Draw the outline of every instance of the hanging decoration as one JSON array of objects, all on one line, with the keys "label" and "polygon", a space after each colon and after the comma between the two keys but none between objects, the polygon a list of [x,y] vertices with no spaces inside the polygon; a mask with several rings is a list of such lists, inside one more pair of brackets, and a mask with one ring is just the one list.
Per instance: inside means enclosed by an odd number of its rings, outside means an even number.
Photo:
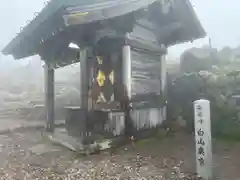
[{"label": "hanging decoration", "polygon": [[104,72],[100,70],[98,70],[98,74],[96,80],[97,78],[97,82],[100,87],[103,87],[104,85],[104,83],[106,79]]}]

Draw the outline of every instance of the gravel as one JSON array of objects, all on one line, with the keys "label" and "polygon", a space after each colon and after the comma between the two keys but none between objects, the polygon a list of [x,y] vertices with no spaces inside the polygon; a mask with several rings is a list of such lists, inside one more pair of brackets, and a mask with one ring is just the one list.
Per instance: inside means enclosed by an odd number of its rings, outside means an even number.
[{"label": "gravel", "polygon": [[[182,161],[174,162],[166,158],[156,159],[150,156],[144,156],[135,152],[133,153],[127,150],[117,152],[114,155],[107,152],[103,152],[100,154],[86,157],[78,156],[77,154],[60,147],[56,147],[42,139],[40,132],[31,130],[23,130],[25,131],[15,132],[0,136],[0,151],[1,149],[0,158],[0,180],[73,180],[77,179],[82,180],[159,180],[196,180],[201,179],[192,174],[185,174],[181,172],[181,167]],[[46,148],[53,148],[58,150],[48,152],[44,151],[38,154],[31,151],[34,147],[38,147],[41,144],[46,144]]]}]

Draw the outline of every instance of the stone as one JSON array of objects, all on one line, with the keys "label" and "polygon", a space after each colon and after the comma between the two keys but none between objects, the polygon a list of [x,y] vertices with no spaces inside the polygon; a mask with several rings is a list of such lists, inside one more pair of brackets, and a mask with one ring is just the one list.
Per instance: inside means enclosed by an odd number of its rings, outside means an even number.
[{"label": "stone", "polygon": [[29,149],[31,153],[38,155],[40,155],[51,152],[55,152],[60,151],[60,149],[55,147],[51,145],[45,144],[39,144],[35,146],[34,146]]}]

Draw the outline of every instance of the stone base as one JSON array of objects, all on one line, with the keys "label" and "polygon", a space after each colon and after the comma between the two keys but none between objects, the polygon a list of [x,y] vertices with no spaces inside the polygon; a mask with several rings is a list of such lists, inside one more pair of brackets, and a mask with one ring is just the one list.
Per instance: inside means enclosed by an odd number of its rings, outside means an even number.
[{"label": "stone base", "polygon": [[74,137],[68,135],[67,130],[64,128],[56,128],[54,134],[46,134],[46,136],[51,142],[55,144],[60,145],[69,149],[75,152],[86,155],[91,154],[111,148],[112,140],[110,139],[105,139],[100,141],[96,141],[92,144],[88,145],[83,145],[82,143],[82,139]]}]

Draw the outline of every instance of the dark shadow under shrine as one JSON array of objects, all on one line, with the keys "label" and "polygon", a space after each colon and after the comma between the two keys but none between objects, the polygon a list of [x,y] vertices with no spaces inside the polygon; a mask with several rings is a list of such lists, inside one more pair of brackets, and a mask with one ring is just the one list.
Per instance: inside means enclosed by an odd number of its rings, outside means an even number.
[{"label": "dark shadow under shrine", "polygon": [[[166,118],[166,63],[165,56],[169,46],[205,37],[205,33],[191,5],[188,0],[87,0],[83,1],[77,0],[52,0],[45,7],[2,51],[5,55],[12,55],[16,60],[38,54],[45,63],[45,103],[47,131],[53,133],[55,116],[54,115],[55,104],[54,99],[54,69],[62,67],[80,61],[81,83],[81,107],[66,107],[66,128],[70,136],[80,139],[80,143],[92,144],[99,135],[110,138],[125,135],[134,135],[139,131],[152,129],[161,125]],[[78,48],[69,48],[72,43],[76,44]]]}]

